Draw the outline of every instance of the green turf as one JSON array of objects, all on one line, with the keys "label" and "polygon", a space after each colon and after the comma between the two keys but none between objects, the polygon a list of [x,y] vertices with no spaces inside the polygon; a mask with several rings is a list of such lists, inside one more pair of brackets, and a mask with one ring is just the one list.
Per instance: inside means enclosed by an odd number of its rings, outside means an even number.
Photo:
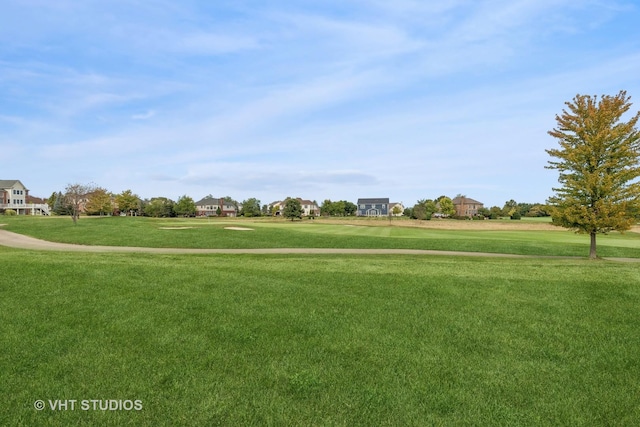
[{"label": "green turf", "polygon": [[[0,425],[345,425],[534,425],[635,425],[640,418],[640,315],[640,272],[638,265],[603,261],[394,256],[170,256],[166,255],[53,253],[0,248],[0,395],[2,399]],[[38,399],[141,399],[142,411],[36,411],[32,403]]]},{"label": "green turf", "polygon": [[[81,218],[76,226],[68,217],[48,218],[8,217],[3,219],[5,229],[53,241],[94,245],[201,248],[280,248],[284,247],[345,248],[381,248],[426,249],[540,255],[587,256],[589,251],[589,240],[587,236],[560,229],[556,231],[494,231],[425,229],[399,226],[406,223],[401,221],[355,221],[351,224],[324,224],[313,222],[259,221],[190,219],[158,219],[121,217],[99,218]],[[629,232],[624,234],[616,233],[598,237],[598,255],[608,257],[631,257],[640,258],[640,234]],[[224,227],[235,226],[251,227],[253,231],[232,231]],[[167,227],[193,227],[185,229],[163,229]],[[380,227],[380,223],[393,225]]]}]

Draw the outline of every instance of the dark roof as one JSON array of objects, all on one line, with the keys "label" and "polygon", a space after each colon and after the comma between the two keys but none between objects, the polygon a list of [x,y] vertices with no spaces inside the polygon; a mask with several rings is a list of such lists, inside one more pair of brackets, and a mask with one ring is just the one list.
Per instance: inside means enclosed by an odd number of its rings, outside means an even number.
[{"label": "dark roof", "polygon": [[196,204],[194,205],[198,206],[218,204],[220,199],[211,197],[206,197],[194,203]]},{"label": "dark roof", "polygon": [[357,204],[389,204],[389,198],[361,198],[360,200],[359,198]]},{"label": "dark roof", "polygon": [[45,199],[28,195],[26,198],[26,202],[29,203],[40,204],[44,204],[48,202]]},{"label": "dark roof", "polygon": [[452,200],[452,201],[454,205],[463,204],[483,204],[483,203],[473,199],[466,197],[460,198],[462,197],[457,197],[453,199]]}]

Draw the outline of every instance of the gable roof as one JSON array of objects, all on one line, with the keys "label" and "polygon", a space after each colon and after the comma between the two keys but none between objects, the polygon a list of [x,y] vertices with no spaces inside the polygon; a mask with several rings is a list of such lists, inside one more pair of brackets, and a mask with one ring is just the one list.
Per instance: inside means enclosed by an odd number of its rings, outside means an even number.
[{"label": "gable roof", "polygon": [[229,208],[235,210],[236,206],[231,202],[227,201],[222,198],[209,197],[205,197],[199,201],[195,202],[196,207],[209,205],[220,206],[222,210]]},{"label": "gable roof", "polygon": [[12,188],[16,183],[20,183],[20,185],[26,189],[26,185],[25,187],[19,180],[0,180],[0,188],[6,189],[7,188]]},{"label": "gable roof", "polygon": [[317,205],[316,203],[310,200],[300,199],[302,198],[297,198],[297,200],[299,200],[302,205]]},{"label": "gable roof", "polygon": [[[309,200],[302,199],[298,197],[294,199],[298,200],[301,204],[302,205],[312,205],[317,206],[317,203],[313,201]],[[269,206],[284,206],[286,199],[285,200],[272,202]]]},{"label": "gable roof", "polygon": [[483,204],[483,203],[473,199],[466,197],[457,197],[453,199],[452,200],[452,201],[454,205],[465,204]]},{"label": "gable roof", "polygon": [[216,205],[219,203],[219,199],[211,197],[206,197],[196,202],[195,203],[196,206],[209,205]]},{"label": "gable roof", "polygon": [[357,203],[360,204],[389,204],[389,198],[360,198]]}]

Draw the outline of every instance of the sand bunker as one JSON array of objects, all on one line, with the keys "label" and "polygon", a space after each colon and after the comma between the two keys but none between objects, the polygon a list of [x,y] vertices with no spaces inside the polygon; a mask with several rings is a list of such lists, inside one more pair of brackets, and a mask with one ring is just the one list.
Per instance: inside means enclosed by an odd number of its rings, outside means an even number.
[{"label": "sand bunker", "polygon": [[251,228],[241,227],[225,227],[223,228],[227,230],[244,231],[253,231],[255,230]]},{"label": "sand bunker", "polygon": [[159,227],[160,229],[167,230],[177,230],[190,229],[195,228],[190,226],[186,226],[184,227]]}]

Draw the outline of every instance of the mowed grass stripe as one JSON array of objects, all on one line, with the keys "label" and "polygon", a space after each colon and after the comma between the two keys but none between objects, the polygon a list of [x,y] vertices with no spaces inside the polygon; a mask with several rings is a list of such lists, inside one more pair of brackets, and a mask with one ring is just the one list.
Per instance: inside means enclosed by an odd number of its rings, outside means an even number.
[{"label": "mowed grass stripe", "polygon": [[[235,425],[258,424],[295,425],[595,425],[632,425],[640,416],[637,400],[640,365],[639,271],[636,266],[605,262],[397,256],[192,256],[51,253],[0,249],[0,264],[4,280],[0,284],[0,371],[4,373],[0,388],[5,407],[0,416],[0,425],[67,425],[81,423],[107,425]],[[142,412],[97,413],[34,411],[34,399],[137,398],[145,402]]]},{"label": "mowed grass stripe", "polygon": [[[394,226],[362,226],[363,221],[354,221],[355,226],[306,222],[264,221],[220,221],[201,219],[168,220],[144,218],[82,218],[75,227],[68,218],[7,218],[4,229],[51,241],[92,245],[133,246],[174,248],[307,248],[418,249],[445,250],[533,255],[584,256],[588,253],[588,236],[578,235],[568,231],[540,231],[437,230]],[[623,234],[616,233],[598,237],[599,255],[607,257],[629,257],[640,258],[640,235],[631,232]],[[249,233],[225,229],[230,224],[253,228]],[[193,228],[165,229],[176,226]]]}]

